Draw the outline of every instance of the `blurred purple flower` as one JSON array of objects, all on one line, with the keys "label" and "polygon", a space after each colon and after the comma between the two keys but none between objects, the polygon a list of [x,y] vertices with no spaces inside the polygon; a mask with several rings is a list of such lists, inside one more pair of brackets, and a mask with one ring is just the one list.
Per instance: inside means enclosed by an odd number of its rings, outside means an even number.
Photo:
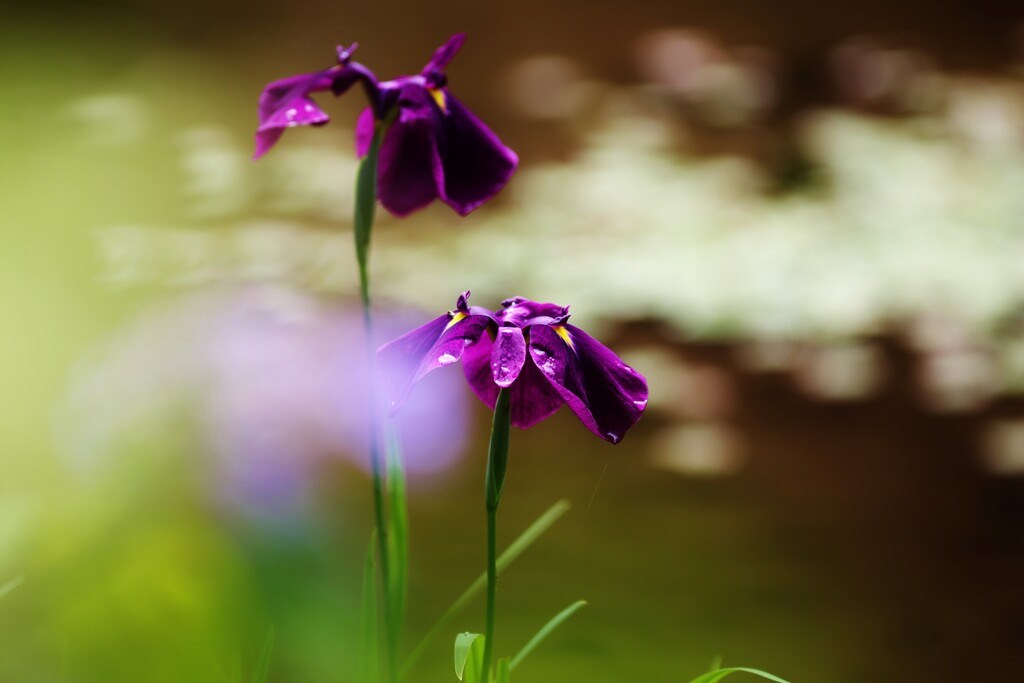
[{"label": "blurred purple flower", "polygon": [[[343,459],[367,470],[367,375],[362,349],[361,314],[293,289],[278,287],[245,287],[203,292],[155,310],[118,332],[79,364],[59,413],[57,433],[67,452],[81,465],[97,465],[101,455],[114,451],[123,436],[167,424],[186,404],[195,419],[204,453],[199,480],[232,509],[254,514],[300,512],[328,461]],[[466,397],[454,377],[411,404],[398,420],[411,487],[435,478],[459,459],[470,427]],[[397,334],[411,323],[409,315],[391,314],[378,318],[382,333]]]},{"label": "blurred purple flower", "polygon": [[511,424],[526,429],[550,416],[566,403],[589,430],[614,444],[638,421],[647,404],[648,390],[646,379],[622,361],[614,353],[575,326],[568,324],[568,308],[517,297],[502,301],[502,309],[494,313],[468,304],[469,291],[460,296],[455,309],[381,347],[378,353],[388,374],[392,410],[396,412],[410,393],[413,385],[434,369],[455,363],[461,358],[465,375],[476,396],[493,409],[500,388],[511,389]]},{"label": "blurred purple flower", "polygon": [[291,77],[268,84],[259,99],[259,126],[256,133],[256,159],[268,152],[288,127],[324,124],[330,119],[309,96],[314,92],[330,90],[338,97],[356,83],[361,83],[371,104],[361,115],[356,126],[356,149],[360,157],[367,153],[377,126],[388,126],[381,146],[378,170],[378,199],[389,212],[400,217],[422,208],[438,197],[461,215],[468,214],[498,193],[514,173],[519,159],[497,136],[447,90],[444,70],[465,42],[465,34],[456,34],[440,47],[419,74],[381,82],[364,66],[350,59],[357,45],[337,48],[338,64],[323,71]]}]

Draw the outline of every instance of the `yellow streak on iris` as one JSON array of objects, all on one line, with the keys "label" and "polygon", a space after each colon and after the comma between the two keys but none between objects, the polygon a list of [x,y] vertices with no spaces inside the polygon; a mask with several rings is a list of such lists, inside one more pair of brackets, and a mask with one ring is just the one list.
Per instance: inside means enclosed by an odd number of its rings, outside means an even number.
[{"label": "yellow streak on iris", "polygon": [[446,97],[444,91],[439,88],[428,88],[428,91],[443,113],[447,114],[448,113]]},{"label": "yellow streak on iris", "polygon": [[575,351],[574,344],[571,338],[568,330],[563,326],[552,326],[552,328],[555,332],[571,349]]},{"label": "yellow streak on iris", "polygon": [[456,311],[450,314],[452,318],[443,330],[446,331],[454,325],[463,319],[467,317],[466,313],[460,311]]}]

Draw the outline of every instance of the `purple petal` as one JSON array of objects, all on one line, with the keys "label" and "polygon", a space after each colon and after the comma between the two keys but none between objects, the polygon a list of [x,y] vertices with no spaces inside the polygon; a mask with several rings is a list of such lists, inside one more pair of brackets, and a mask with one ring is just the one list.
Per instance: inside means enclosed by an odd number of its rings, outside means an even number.
[{"label": "purple petal", "polygon": [[362,158],[368,153],[376,127],[376,121],[372,107],[368,107],[361,112],[357,122],[355,130],[356,152],[358,157]]},{"label": "purple petal", "polygon": [[259,124],[256,135],[256,151],[253,158],[259,158],[273,146],[286,128],[302,125],[322,125],[330,119],[309,96],[313,92],[330,90],[336,95],[342,95],[355,81],[362,81],[367,88],[368,93],[376,90],[376,80],[370,72],[360,65],[352,64],[344,66],[336,66],[323,71],[295,76],[270,83],[264,89],[259,98],[258,110]]},{"label": "purple petal", "polygon": [[493,343],[489,335],[482,335],[477,343],[467,348],[462,357],[462,362],[464,374],[471,388],[480,400],[493,410],[496,403],[499,388],[494,382],[493,376],[490,365],[493,349]]},{"label": "purple petal", "polygon": [[443,71],[457,54],[465,42],[466,38],[466,33],[459,33],[450,37],[447,42],[437,49],[430,60],[421,72],[425,76],[435,72]]},{"label": "purple petal", "polygon": [[515,381],[523,367],[526,360],[526,345],[522,330],[517,327],[500,327],[492,351],[490,365],[494,382],[500,387],[509,387]]},{"label": "purple petal", "polygon": [[613,443],[618,443],[628,429],[636,423],[646,406],[648,397],[647,383],[644,377],[621,361],[613,352],[575,326],[565,325],[562,329],[571,341],[572,348],[553,327],[536,325],[530,327],[530,355],[540,372],[568,404],[587,428],[599,436]]},{"label": "purple petal", "polygon": [[395,216],[404,216],[426,206],[438,196],[439,185],[443,180],[443,172],[437,144],[437,111],[423,87],[410,85],[405,87],[405,91],[399,101],[399,114],[386,133],[381,147],[378,174],[378,197],[382,205]]},{"label": "purple petal", "polygon": [[259,125],[256,135],[256,150],[254,158],[258,158],[267,152],[280,137],[284,129],[297,125],[320,124],[327,122],[330,118],[308,97],[309,93],[328,89],[332,85],[331,69],[319,72],[300,75],[272,82],[265,87],[260,96],[258,106]]},{"label": "purple petal", "polygon": [[480,120],[445,89],[447,112],[445,119],[446,133],[446,144],[443,155],[444,171],[444,184],[440,198],[461,215],[467,215],[498,193],[512,176],[518,164],[518,157]]},{"label": "purple petal", "polygon": [[473,345],[483,336],[487,326],[493,322],[489,316],[448,313],[382,346],[377,352],[387,389],[387,396],[392,412],[396,411],[406,399],[414,384],[431,370],[456,363],[462,356],[466,348]]},{"label": "purple petal", "polygon": [[[510,393],[511,423],[518,428],[528,428],[545,419],[558,410],[565,402],[558,392],[541,374],[533,362],[525,362],[518,376],[509,389]],[[463,370],[467,380],[477,397],[491,409],[495,406],[499,388],[495,381],[491,367],[491,360],[496,346],[487,335],[483,335],[477,343],[467,349],[462,357]]]},{"label": "purple petal", "polygon": [[495,314],[500,323],[511,323],[520,327],[525,327],[532,324],[541,324],[545,325],[565,323],[569,316],[569,307],[550,303],[535,302],[521,297],[513,297],[500,302],[503,308]]},{"label": "purple petal", "polygon": [[525,429],[531,427],[555,413],[566,402],[557,391],[543,376],[533,362],[527,362],[511,389],[511,421],[514,426]]}]

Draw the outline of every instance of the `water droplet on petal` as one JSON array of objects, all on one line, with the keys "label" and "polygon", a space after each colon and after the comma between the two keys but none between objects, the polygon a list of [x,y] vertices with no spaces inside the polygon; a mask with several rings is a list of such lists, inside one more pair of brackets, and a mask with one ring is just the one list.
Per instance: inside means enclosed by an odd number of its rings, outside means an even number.
[{"label": "water droplet on petal", "polygon": [[621,439],[621,435],[614,432],[606,432],[606,435],[613,444],[617,444]]},{"label": "water droplet on petal", "polygon": [[647,399],[643,399],[645,400],[638,400],[634,401],[634,405],[641,409],[641,410],[645,409],[645,408],[647,404]]},{"label": "water droplet on petal", "polygon": [[457,358],[451,354],[445,353],[438,357],[438,363],[442,366],[449,365],[456,362]]}]

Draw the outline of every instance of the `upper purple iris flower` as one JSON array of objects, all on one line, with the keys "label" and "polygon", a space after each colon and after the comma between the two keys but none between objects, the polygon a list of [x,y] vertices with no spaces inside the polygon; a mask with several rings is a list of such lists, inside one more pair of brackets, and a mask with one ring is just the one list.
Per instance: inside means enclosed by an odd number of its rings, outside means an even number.
[{"label": "upper purple iris flower", "polygon": [[268,152],[288,127],[325,124],[330,119],[309,96],[314,92],[330,90],[338,97],[356,83],[361,83],[371,104],[358,119],[355,144],[360,157],[368,152],[376,126],[388,125],[381,147],[378,170],[378,200],[393,215],[404,216],[439,198],[464,216],[498,193],[516,170],[519,157],[447,90],[444,70],[465,42],[465,34],[456,34],[440,47],[419,74],[380,82],[368,68],[350,59],[357,45],[337,48],[338,64],[322,71],[292,77],[267,84],[259,99],[259,126],[256,133],[256,159]]},{"label": "upper purple iris flower", "polygon": [[617,444],[628,429],[638,421],[648,402],[647,380],[599,342],[568,322],[568,308],[517,297],[502,301],[502,309],[496,312],[468,304],[469,291],[459,297],[455,309],[387,344],[377,351],[386,370],[390,370],[390,398],[393,412],[406,399],[414,383],[434,369],[462,360],[465,375],[475,394],[493,410],[500,388],[510,389],[511,424],[526,429],[551,415],[566,403],[589,430],[602,438]]}]

